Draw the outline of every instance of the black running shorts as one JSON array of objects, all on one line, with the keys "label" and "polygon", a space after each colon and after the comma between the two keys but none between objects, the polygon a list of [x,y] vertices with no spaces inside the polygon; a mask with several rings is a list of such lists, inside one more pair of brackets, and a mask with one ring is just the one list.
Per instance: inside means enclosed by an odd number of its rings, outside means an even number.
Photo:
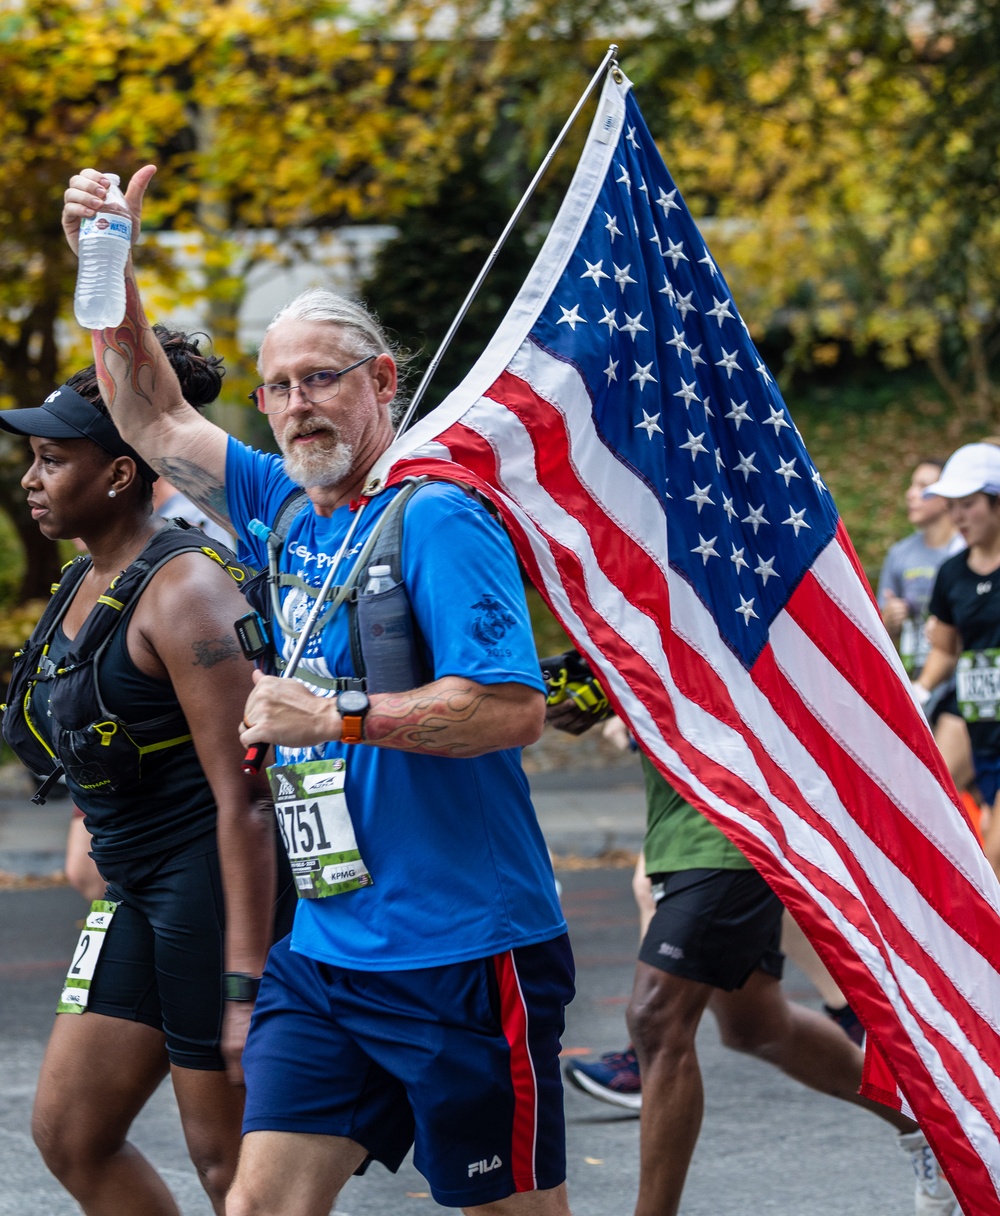
[{"label": "black running shorts", "polygon": [[640,949],[639,961],[677,976],[729,991],[740,988],[757,968],[780,980],[784,961],[780,949],[782,903],[755,870],[695,869],[651,876],[657,907]]}]

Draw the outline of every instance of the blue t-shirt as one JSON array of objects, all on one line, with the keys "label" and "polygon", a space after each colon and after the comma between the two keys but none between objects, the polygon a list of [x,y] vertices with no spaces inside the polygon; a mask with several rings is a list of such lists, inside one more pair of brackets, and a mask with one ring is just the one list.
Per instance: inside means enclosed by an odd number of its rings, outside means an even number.
[{"label": "blue t-shirt", "polygon": [[[507,749],[468,760],[420,755],[383,748],[330,743],[316,749],[280,750],[280,763],[339,757],[347,760],[346,797],[361,855],[373,878],[373,886],[317,900],[299,900],[291,948],[321,961],[359,970],[413,969],[478,958],[550,939],[566,931],[548,855],[530,799],[518,749]],[[510,542],[498,521],[454,484],[434,483],[418,491],[406,506],[401,567],[413,613],[432,660],[432,679],[458,675],[484,685],[517,682],[543,691],[521,580]],[[247,522],[255,517],[270,525],[293,486],[279,459],[229,439],[226,482],[229,515],[254,564],[266,566],[266,546],[247,532]],[[345,505],[325,519],[307,507],[291,525],[280,567],[314,586],[320,586],[354,516]],[[352,676],[347,610],[342,607],[307,647],[299,671],[306,684],[309,670],[328,676]],[[365,509],[338,578],[343,576],[395,491],[377,496]],[[296,590],[285,591],[285,612],[298,628],[310,601],[295,611]]]}]

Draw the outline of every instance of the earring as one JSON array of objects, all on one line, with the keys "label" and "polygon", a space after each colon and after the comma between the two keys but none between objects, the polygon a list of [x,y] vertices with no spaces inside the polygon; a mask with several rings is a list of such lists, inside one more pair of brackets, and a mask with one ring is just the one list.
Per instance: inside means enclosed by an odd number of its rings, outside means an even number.
[{"label": "earring", "polygon": [[116,490],[112,488],[108,492],[108,498],[116,498]]}]

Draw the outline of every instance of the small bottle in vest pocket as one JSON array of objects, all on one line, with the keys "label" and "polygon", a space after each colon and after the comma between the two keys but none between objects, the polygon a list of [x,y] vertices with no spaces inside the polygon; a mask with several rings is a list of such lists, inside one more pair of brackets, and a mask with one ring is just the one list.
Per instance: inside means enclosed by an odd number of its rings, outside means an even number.
[{"label": "small bottle in vest pocket", "polygon": [[403,583],[393,582],[389,565],[372,565],[368,571],[368,580],[363,591],[357,598],[357,622],[368,692],[395,692],[411,690],[423,683],[422,666],[412,613]]}]

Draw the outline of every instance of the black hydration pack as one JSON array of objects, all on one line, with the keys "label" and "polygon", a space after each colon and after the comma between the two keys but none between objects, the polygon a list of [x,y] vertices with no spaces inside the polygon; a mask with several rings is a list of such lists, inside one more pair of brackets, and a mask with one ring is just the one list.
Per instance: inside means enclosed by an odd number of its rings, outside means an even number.
[{"label": "black hydration pack", "polygon": [[[100,660],[115,634],[126,627],[143,591],[158,570],[181,552],[202,552],[222,566],[238,584],[246,583],[248,572],[230,551],[182,521],[173,519],[155,533],[139,556],[114,579],[88,616],[60,667],[48,657],[51,641],[92,561],[89,556],[78,556],[64,567],[51,599],[27,642],[13,657],[13,671],[3,711],[3,737],[24,765],[46,779],[31,801],[42,805],[49,790],[63,772],[80,788],[104,792],[125,792],[139,786],[144,755],[192,742],[187,723],[178,705],[163,715],[137,722],[127,722],[109,711],[102,696],[98,674]],[[51,683],[47,729],[33,721],[31,699],[36,684]]]}]

